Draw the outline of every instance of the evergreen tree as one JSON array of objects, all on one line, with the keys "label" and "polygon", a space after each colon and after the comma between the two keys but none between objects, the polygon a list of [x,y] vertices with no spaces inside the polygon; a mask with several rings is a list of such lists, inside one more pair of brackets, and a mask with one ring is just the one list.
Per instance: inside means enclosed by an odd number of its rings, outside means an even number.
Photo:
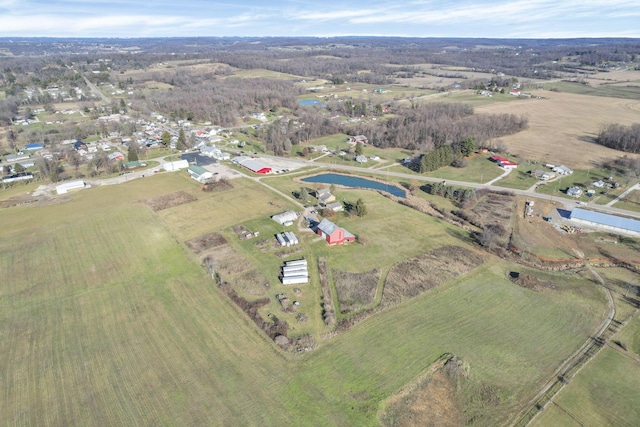
[{"label": "evergreen tree", "polygon": [[137,150],[132,146],[129,146],[128,149],[127,157],[129,162],[138,161],[139,159]]},{"label": "evergreen tree", "polygon": [[359,156],[363,154],[363,144],[359,141],[358,141],[355,146],[355,152],[356,156]]},{"label": "evergreen tree", "polygon": [[362,198],[358,199],[355,205],[355,212],[357,216],[361,217],[365,216],[367,212],[367,208],[363,200],[361,199]]},{"label": "evergreen tree", "polygon": [[307,190],[305,187],[301,187],[300,191],[299,192],[299,199],[303,201],[305,201],[307,200],[309,195]]},{"label": "evergreen tree", "polygon": [[466,139],[462,141],[460,148],[461,154],[466,157],[470,155],[474,152],[476,148],[475,143],[475,138],[471,137],[467,137]]},{"label": "evergreen tree", "polygon": [[182,127],[179,132],[179,136],[177,141],[176,148],[179,150],[184,150],[186,147],[186,139],[185,135],[184,130]]},{"label": "evergreen tree", "polygon": [[169,144],[171,140],[171,135],[168,131],[164,131],[161,136],[161,140],[162,144],[166,146],[169,145]]}]

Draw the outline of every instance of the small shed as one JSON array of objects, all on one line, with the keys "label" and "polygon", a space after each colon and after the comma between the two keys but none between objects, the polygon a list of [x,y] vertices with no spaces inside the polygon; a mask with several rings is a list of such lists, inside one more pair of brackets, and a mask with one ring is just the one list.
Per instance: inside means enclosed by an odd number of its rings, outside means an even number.
[{"label": "small shed", "polygon": [[325,207],[335,212],[342,211],[344,208],[343,204],[341,202],[337,201],[336,202],[328,203]]}]

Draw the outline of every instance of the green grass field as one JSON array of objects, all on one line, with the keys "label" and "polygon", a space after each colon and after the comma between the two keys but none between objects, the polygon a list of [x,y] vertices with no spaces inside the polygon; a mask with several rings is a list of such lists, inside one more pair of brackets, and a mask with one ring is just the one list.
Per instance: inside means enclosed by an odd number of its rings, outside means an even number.
[{"label": "green grass field", "polygon": [[542,163],[538,162],[524,162],[518,164],[518,168],[514,170],[506,177],[498,181],[493,185],[515,189],[527,189],[536,184],[539,180],[532,175],[531,172],[536,169],[543,169]]},{"label": "green grass field", "polygon": [[[505,279],[508,271],[522,268],[494,258],[469,274],[368,319],[332,339],[317,338],[318,350],[296,356],[281,353],[218,289],[183,243],[189,238],[216,230],[231,239],[229,227],[238,223],[267,232],[273,228],[266,217],[277,209],[266,202],[287,203],[252,180],[233,180],[234,189],[218,193],[202,193],[193,182],[181,174],[164,174],[115,186],[100,187],[71,194],[72,201],[45,206],[31,205],[0,210],[0,269],[4,274],[0,290],[0,418],[7,424],[100,425],[375,425],[380,404],[400,387],[424,372],[442,353],[451,352],[466,360],[473,374],[461,387],[461,404],[478,425],[502,425],[569,354],[590,336],[607,312],[605,299],[599,288],[575,273],[544,273],[559,286],[556,292],[532,292]],[[340,190],[338,196],[353,201],[362,196],[371,211],[365,218],[335,217],[335,221],[357,235],[368,235],[368,243],[329,248],[321,242],[304,242],[311,257],[327,256],[330,267],[349,271],[368,271],[447,244],[466,245],[457,229],[364,190]],[[273,254],[261,253],[249,241],[232,243],[246,262],[262,270],[280,262]],[[154,212],[142,200],[178,191],[190,192],[198,201]],[[319,286],[313,280],[305,291],[316,298],[314,310],[319,311]],[[491,404],[474,398],[481,390],[491,390]]]},{"label": "green grass field", "polygon": [[640,376],[638,372],[640,362],[613,348],[605,347],[599,354],[572,379],[571,383],[560,392],[554,400],[557,410],[547,412],[546,409],[538,416],[532,425],[537,426],[562,425],[588,425],[631,426],[640,424],[640,409],[637,404],[640,399]]},{"label": "green grass field", "polygon": [[486,97],[476,94],[476,90],[464,90],[422,99],[427,102],[448,102],[469,104],[475,107],[478,107],[490,104],[509,102],[531,102],[534,100],[528,99],[523,99],[507,94],[496,93],[491,97]]},{"label": "green grass field", "polygon": [[501,175],[505,171],[489,160],[487,155],[476,155],[466,159],[469,166],[462,168],[458,168],[451,166],[447,166],[440,168],[435,171],[423,174],[427,176],[451,180],[455,180],[480,183],[489,181]]}]

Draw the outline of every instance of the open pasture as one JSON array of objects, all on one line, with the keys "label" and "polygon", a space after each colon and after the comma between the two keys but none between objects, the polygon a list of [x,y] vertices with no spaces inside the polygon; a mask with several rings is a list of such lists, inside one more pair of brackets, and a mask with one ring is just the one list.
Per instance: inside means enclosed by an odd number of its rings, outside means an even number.
[{"label": "open pasture", "polygon": [[[264,260],[280,263],[274,254],[263,255],[252,242],[231,240],[230,227],[241,222],[254,229],[276,208],[265,201],[279,199],[251,180],[237,180],[229,192],[201,193],[199,187],[181,174],[165,174],[117,186],[99,187],[73,194],[71,202],[39,207],[26,206],[1,210],[0,267],[5,274],[0,289],[0,376],[0,413],[8,424],[46,423],[60,425],[168,424],[245,425],[375,425],[377,410],[386,398],[421,374],[445,352],[461,356],[473,373],[456,398],[477,425],[501,425],[561,361],[592,333],[606,313],[606,301],[595,285],[574,274],[548,274],[559,289],[545,294],[520,287],[507,280],[507,272],[518,267],[493,259],[477,269],[366,320],[329,340],[320,339],[318,350],[298,356],[283,355],[215,285],[183,242],[210,232],[220,232],[250,265],[259,268]],[[366,272],[448,244],[464,245],[456,228],[363,190],[339,190],[338,196],[353,201],[362,196],[371,212],[364,218],[335,218],[336,222],[359,236],[368,236],[368,243],[329,248],[322,242],[306,243],[313,256],[327,256],[331,269]],[[139,201],[179,191],[195,194],[197,201],[154,212]],[[487,402],[473,399],[481,390],[490,390]],[[318,292],[303,287],[303,298]]]},{"label": "open pasture", "polygon": [[[6,423],[44,423],[57,425],[199,424],[215,425],[226,419],[249,425],[262,417],[261,408],[234,406],[247,399],[250,387],[251,400],[276,397],[283,384],[272,384],[269,377],[282,366],[271,345],[251,327],[221,295],[200,267],[189,260],[180,246],[158,222],[151,211],[132,201],[131,194],[112,192],[106,188],[78,193],[73,202],[38,208],[28,207],[10,208],[0,212],[4,225],[0,247],[0,264],[4,277],[0,291],[1,335],[0,361],[2,382],[0,412]],[[282,405],[272,401],[268,406],[281,408],[266,418],[269,424],[286,423]],[[237,353],[256,358],[252,363],[237,357]],[[261,353],[249,349],[255,345],[264,349]]]},{"label": "open pasture", "polygon": [[[577,290],[578,282],[569,275],[555,278],[564,290],[557,293],[543,294],[521,288],[505,279],[505,265],[492,265],[483,266],[473,274],[448,285],[434,289],[423,296],[374,316],[359,324],[346,333],[328,342],[301,363],[299,373],[292,385],[302,390],[308,388],[313,378],[323,377],[322,382],[313,384],[314,392],[324,396],[326,408],[342,408],[337,411],[351,414],[350,422],[368,424],[383,399],[422,374],[443,353],[457,354],[470,365],[471,379],[462,385],[457,397],[469,420],[473,417],[476,425],[505,425],[509,413],[519,406],[566,355],[569,348],[575,348],[588,337],[588,331],[595,327],[593,320],[604,316],[604,297],[597,293],[575,293],[564,287],[569,282],[560,282],[567,278]],[[486,401],[475,399],[482,390],[490,390]],[[341,389],[335,390],[335,383],[341,383]]]},{"label": "open pasture", "polygon": [[591,169],[605,159],[621,157],[624,153],[592,143],[592,138],[596,137],[602,126],[611,123],[629,125],[637,122],[640,103],[637,99],[624,99],[572,94],[563,92],[533,91],[534,95],[543,99],[529,99],[522,102],[495,103],[477,108],[476,113],[489,113],[496,114],[509,113],[529,117],[529,128],[516,134],[501,138],[511,153],[516,154],[521,158],[535,160],[555,164],[564,164],[575,169]]},{"label": "open pasture", "polygon": [[627,356],[624,351],[613,344],[609,347],[605,347],[588,365],[584,367],[556,397],[553,405],[560,410],[542,411],[532,424],[534,426],[564,425],[594,425],[631,426],[640,424],[640,409],[637,404],[640,399],[640,376],[639,372],[640,362],[637,358]]}]

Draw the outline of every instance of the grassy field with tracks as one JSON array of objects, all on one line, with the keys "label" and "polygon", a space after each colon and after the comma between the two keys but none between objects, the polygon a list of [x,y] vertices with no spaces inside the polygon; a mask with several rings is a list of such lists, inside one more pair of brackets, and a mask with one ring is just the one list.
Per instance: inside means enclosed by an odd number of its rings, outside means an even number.
[{"label": "grassy field with tracks", "polygon": [[[215,285],[184,241],[209,232],[219,232],[231,241],[230,227],[241,223],[251,228],[268,227],[265,218],[288,203],[252,180],[233,180],[234,189],[218,193],[206,193],[182,174],[165,174],[123,184],[80,191],[49,205],[31,205],[0,210],[0,271],[4,272],[0,288],[0,418],[7,424],[100,425],[288,425],[375,425],[381,402],[420,375],[445,352],[453,353],[470,365],[471,377],[462,384],[457,399],[476,425],[499,425],[531,395],[561,361],[587,339],[606,314],[605,296],[586,276],[573,273],[544,275],[559,287],[551,292],[537,292],[509,282],[506,273],[518,267],[493,257],[472,272],[371,317],[330,339],[317,335],[318,349],[296,356],[282,353]],[[338,195],[352,201],[362,196],[371,211],[365,218],[335,218],[336,222],[358,235],[367,235],[368,244],[329,248],[321,242],[305,242],[311,256],[327,256],[331,268],[355,272],[369,271],[448,244],[469,247],[456,228],[400,206],[372,192],[341,190]],[[278,261],[273,254],[263,254],[247,241],[233,243],[245,262],[258,269]],[[188,203],[153,211],[148,200],[179,192],[192,196]],[[314,279],[305,293],[320,295]]]}]

